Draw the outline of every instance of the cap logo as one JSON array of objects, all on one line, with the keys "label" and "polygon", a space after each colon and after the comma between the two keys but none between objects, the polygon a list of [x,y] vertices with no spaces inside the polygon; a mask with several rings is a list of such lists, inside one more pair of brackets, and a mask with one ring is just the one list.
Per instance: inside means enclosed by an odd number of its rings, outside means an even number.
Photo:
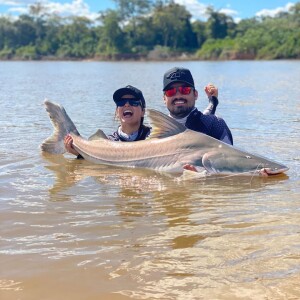
[{"label": "cap logo", "polygon": [[185,73],[181,71],[178,71],[170,73],[167,77],[167,79],[169,79],[173,80],[181,78],[181,76],[184,76],[185,74]]}]

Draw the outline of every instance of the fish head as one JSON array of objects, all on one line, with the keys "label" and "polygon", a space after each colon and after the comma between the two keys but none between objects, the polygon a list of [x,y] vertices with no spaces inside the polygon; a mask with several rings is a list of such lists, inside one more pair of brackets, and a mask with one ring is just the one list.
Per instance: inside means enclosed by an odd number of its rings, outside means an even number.
[{"label": "fish head", "polygon": [[269,175],[274,175],[279,174],[285,172],[289,169],[287,166],[261,156],[256,155],[241,151],[232,147],[227,151],[217,152],[219,151],[214,151],[205,153],[202,158],[202,164],[209,173],[221,173],[226,174],[230,173],[250,175],[260,174],[262,168]]}]

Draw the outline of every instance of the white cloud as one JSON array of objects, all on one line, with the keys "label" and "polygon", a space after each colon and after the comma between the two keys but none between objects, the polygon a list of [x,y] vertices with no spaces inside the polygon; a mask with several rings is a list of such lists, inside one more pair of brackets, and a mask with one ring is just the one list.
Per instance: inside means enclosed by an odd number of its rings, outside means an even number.
[{"label": "white cloud", "polygon": [[219,12],[231,17],[232,17],[235,23],[239,23],[241,20],[240,16],[239,18],[238,15],[239,13],[235,10],[228,8],[223,8],[225,9],[220,9]]},{"label": "white cloud", "polygon": [[[209,17],[206,13],[206,11],[209,6],[210,5],[203,4],[201,3],[197,0],[175,0],[175,2],[186,7],[189,12],[191,12],[193,20],[198,19],[206,19]],[[218,12],[223,13],[230,16],[237,16],[238,12],[229,8],[228,4],[226,8],[218,9]]]},{"label": "white cloud", "polygon": [[200,3],[196,0],[175,0],[176,3],[182,5],[184,5],[189,12],[191,12],[193,19],[200,19],[207,18],[206,10],[207,10],[208,5],[202,4]]},{"label": "white cloud", "polygon": [[20,0],[22,1],[14,0],[0,0],[0,5],[14,6],[19,5],[33,4],[35,2],[37,1],[29,0]]},{"label": "white cloud", "polygon": [[[39,1],[45,8],[47,12],[51,14],[54,13],[61,16],[84,16],[90,19],[95,20],[99,15],[90,11],[89,5],[84,2],[84,0],[74,0],[68,3],[64,3],[44,1]],[[2,4],[6,3],[7,6],[10,1],[10,6],[14,6],[7,11],[10,13],[14,13],[23,14],[28,13],[30,5],[34,5],[37,1],[32,0],[26,1],[18,1],[0,0]]]},{"label": "white cloud", "polygon": [[28,9],[27,7],[23,7],[17,6],[13,8],[11,8],[7,11],[10,13],[12,13],[10,12],[20,14],[24,14],[28,13]]},{"label": "white cloud", "polygon": [[74,0],[73,2],[69,3],[47,2],[49,3],[45,4],[46,8],[47,7],[48,12],[52,13],[56,13],[60,15],[72,15],[85,16],[89,15],[89,6],[82,0]]},{"label": "white cloud", "polygon": [[227,8],[222,8],[224,9],[220,9],[219,12],[224,14],[226,15],[233,16],[231,17],[238,15],[238,12],[234,10]]},{"label": "white cloud", "polygon": [[275,9],[264,9],[256,13],[255,16],[260,17],[267,16],[271,17],[275,17],[278,13],[284,12],[288,12],[290,8],[294,6],[296,4],[288,2],[284,7],[279,7]]}]

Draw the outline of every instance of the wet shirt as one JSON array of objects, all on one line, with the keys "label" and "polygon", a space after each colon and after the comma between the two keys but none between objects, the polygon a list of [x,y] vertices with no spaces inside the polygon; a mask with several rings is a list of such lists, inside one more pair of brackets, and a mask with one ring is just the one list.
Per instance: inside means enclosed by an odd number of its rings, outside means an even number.
[{"label": "wet shirt", "polygon": [[192,130],[203,133],[233,146],[233,140],[231,132],[226,123],[222,118],[216,116],[211,114],[209,115],[205,115],[196,109],[194,109],[187,118],[185,124],[186,127]]},{"label": "wet shirt", "polygon": [[121,132],[120,131],[119,129],[112,134],[110,135],[108,135],[108,139],[112,140],[113,141],[117,141],[128,142],[144,140],[150,135],[151,127],[150,127],[143,125],[142,125],[137,132],[131,135],[127,135]]}]

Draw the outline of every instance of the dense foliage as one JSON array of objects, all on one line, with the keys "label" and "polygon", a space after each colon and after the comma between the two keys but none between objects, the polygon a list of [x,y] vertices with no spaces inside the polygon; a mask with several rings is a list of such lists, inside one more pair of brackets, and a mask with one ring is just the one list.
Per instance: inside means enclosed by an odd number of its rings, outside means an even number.
[{"label": "dense foliage", "polygon": [[84,17],[65,18],[52,14],[48,14],[42,3],[37,3],[31,6],[28,14],[21,15],[17,20],[4,16],[0,17],[0,59],[170,59],[174,58],[191,59],[300,59],[300,2],[296,3],[288,13],[282,13],[273,18],[269,17],[245,19],[237,23],[229,16],[214,10],[211,6],[207,11],[208,17],[206,22],[198,20],[192,22],[190,13],[185,6],[177,4],[173,1],[152,0],[114,0],[117,5],[117,9],[100,12],[97,21],[92,21]]}]

